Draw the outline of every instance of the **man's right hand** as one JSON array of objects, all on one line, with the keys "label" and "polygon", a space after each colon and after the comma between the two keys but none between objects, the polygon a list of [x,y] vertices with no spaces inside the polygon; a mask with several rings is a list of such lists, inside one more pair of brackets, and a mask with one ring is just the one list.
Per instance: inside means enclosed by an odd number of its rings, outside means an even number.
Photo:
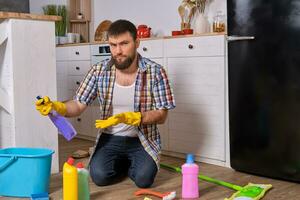
[{"label": "man's right hand", "polygon": [[35,102],[36,108],[41,114],[45,116],[49,114],[52,110],[54,110],[58,113],[63,116],[65,116],[67,110],[66,109],[66,105],[63,103],[58,101],[54,101],[52,102],[48,96],[46,96],[40,99]]}]

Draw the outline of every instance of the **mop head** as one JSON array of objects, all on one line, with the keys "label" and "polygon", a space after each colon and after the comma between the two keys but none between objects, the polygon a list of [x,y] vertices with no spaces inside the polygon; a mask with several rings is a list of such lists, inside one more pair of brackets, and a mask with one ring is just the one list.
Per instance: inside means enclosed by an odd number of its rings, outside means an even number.
[{"label": "mop head", "polygon": [[225,200],[258,200],[262,198],[268,190],[272,188],[272,185],[268,184],[255,184],[249,183],[248,185],[244,186],[242,190],[235,193],[229,198],[225,198]]}]

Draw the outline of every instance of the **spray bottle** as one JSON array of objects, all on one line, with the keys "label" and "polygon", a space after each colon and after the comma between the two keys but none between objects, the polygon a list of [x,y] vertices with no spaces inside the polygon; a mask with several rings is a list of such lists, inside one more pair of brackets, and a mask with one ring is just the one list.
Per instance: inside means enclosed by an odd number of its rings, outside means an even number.
[{"label": "spray bottle", "polygon": [[64,163],[63,170],[63,200],[78,200],[78,179],[77,170],[75,166],[73,166],[74,162],[74,160],[73,158],[69,158],[67,162]]},{"label": "spray bottle", "polygon": [[182,165],[182,198],[197,198],[199,197],[198,178],[199,169],[198,165],[194,163],[194,158],[193,154],[187,154],[186,161],[186,163]]},{"label": "spray bottle", "polygon": [[89,185],[89,174],[88,170],[84,168],[84,166],[82,162],[78,162],[76,166],[77,167],[78,177],[78,200],[90,200]]},{"label": "spray bottle", "polygon": [[[60,134],[62,134],[65,138],[65,139],[69,141],[75,136],[76,136],[77,132],[76,131],[70,122],[64,117],[60,115],[54,111],[51,111],[48,115],[48,116],[53,123],[57,128]],[[38,99],[41,99],[41,97],[39,96],[35,97]]]}]

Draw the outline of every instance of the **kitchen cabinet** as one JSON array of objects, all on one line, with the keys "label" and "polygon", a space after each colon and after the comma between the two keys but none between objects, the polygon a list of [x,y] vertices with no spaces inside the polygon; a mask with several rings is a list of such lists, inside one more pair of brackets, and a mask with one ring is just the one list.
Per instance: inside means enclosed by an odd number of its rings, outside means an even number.
[{"label": "kitchen cabinet", "polygon": [[[162,65],[166,70],[174,91],[176,106],[177,107],[169,112],[168,117],[164,124],[158,126],[161,134],[163,154],[180,157],[185,157],[186,153],[192,153],[196,155],[196,160],[223,166],[228,166],[228,140],[227,128],[228,120],[226,116],[227,99],[226,86],[227,82],[226,75],[226,56],[225,35],[217,34],[215,35],[171,38],[151,39],[145,39],[141,40],[138,51],[141,55],[150,59]],[[87,68],[81,67],[82,72],[72,71],[71,64],[73,62],[80,64],[83,60],[75,60],[58,60],[57,65],[68,65],[63,73],[67,74],[69,82],[60,84],[69,85],[67,90],[74,94],[73,88],[77,88],[76,84],[78,80],[76,76],[82,77],[85,72],[88,68],[88,64],[81,64]],[[81,116],[79,121],[75,123],[83,124],[83,120],[90,119],[92,123],[97,117],[98,107],[94,105],[94,109],[87,113],[87,117]],[[84,134],[95,137],[97,133],[94,128],[90,129],[91,125],[77,125],[78,129]],[[63,55],[67,55],[67,52],[59,52]]]},{"label": "kitchen cabinet", "polygon": [[[58,100],[63,101],[68,100],[73,98],[78,87],[91,67],[90,45],[82,45],[78,46],[56,47],[57,61],[56,60],[57,69],[57,86]],[[96,115],[94,110],[99,110],[99,107],[97,107],[93,104],[86,109],[80,116],[73,118],[69,118],[72,124],[78,133],[79,137],[82,137],[88,139],[93,139],[97,136],[97,131],[94,127],[94,123]]]},{"label": "kitchen cabinet", "polygon": [[56,99],[56,88],[55,49],[55,30],[54,21],[49,19],[48,16],[23,14],[9,13],[4,13],[4,19],[0,20],[0,117],[0,148],[20,147],[39,148],[47,148],[56,151],[52,156],[51,173],[58,173],[59,169],[58,142],[58,137],[57,130],[48,117],[41,116],[35,107],[36,96],[46,94]]},{"label": "kitchen cabinet", "polygon": [[225,110],[226,104],[225,99],[226,80],[225,71],[225,39],[224,35],[217,35],[213,36],[190,37],[164,40],[164,55],[169,77],[173,86],[176,103],[176,108],[169,112],[168,121],[168,151],[172,153],[183,153],[181,154],[191,153],[195,154],[199,160],[221,165],[225,165],[226,159],[226,142]]}]

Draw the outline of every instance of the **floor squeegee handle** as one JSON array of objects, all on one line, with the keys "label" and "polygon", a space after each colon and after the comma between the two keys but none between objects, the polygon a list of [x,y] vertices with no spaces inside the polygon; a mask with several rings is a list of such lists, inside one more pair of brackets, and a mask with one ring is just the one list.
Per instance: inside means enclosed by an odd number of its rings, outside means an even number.
[{"label": "floor squeegee handle", "polygon": [[[242,191],[243,189],[243,187],[230,183],[219,180],[202,175],[198,175],[198,179],[202,180],[219,185],[224,186],[231,189],[238,191]],[[160,163],[160,166],[163,168],[171,170],[177,172],[181,173],[181,168],[179,167],[177,167],[162,163]]]}]

